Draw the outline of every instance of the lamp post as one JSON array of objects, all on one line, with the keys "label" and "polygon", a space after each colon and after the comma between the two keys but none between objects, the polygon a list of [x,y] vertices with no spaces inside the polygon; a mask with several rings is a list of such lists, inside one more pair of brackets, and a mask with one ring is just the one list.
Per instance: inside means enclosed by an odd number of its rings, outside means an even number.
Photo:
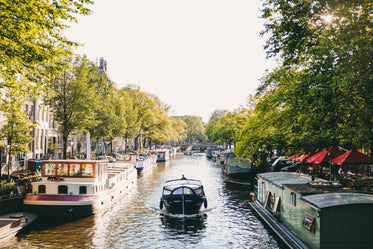
[{"label": "lamp post", "polygon": [[328,153],[328,154],[330,166],[330,179],[331,181],[334,180],[334,169],[332,169],[333,165],[333,154],[330,150]]}]

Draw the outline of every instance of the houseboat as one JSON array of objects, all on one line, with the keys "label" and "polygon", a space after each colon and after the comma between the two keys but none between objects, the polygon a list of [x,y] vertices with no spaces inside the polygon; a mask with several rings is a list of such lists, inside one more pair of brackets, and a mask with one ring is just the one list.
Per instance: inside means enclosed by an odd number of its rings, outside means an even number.
[{"label": "houseboat", "polygon": [[271,172],[267,173],[258,174],[257,179],[257,186],[253,197],[254,201],[250,203],[251,207],[284,242],[290,248],[307,248],[322,249],[337,248],[341,249],[348,248],[373,248],[373,236],[371,236],[371,226],[373,223],[373,195],[369,192],[361,193],[341,188],[338,182],[331,182],[311,177],[303,174],[291,172]]},{"label": "houseboat", "polygon": [[214,154],[216,154],[219,150],[220,149],[216,146],[208,146],[205,150],[206,156],[208,159],[212,159]]},{"label": "houseboat", "polygon": [[157,157],[156,161],[159,162],[164,162],[169,160],[170,158],[170,150],[166,149],[162,150],[158,150],[156,151]]},{"label": "houseboat", "polygon": [[55,161],[43,161],[40,181],[32,182],[32,192],[27,194],[24,200],[27,210],[37,213],[40,217],[67,218],[76,218],[88,216],[96,213],[108,206],[121,197],[132,190],[132,187],[136,185],[137,179],[137,172],[133,163],[110,163],[106,160],[57,160]]},{"label": "houseboat", "polygon": [[254,182],[254,178],[258,171],[256,167],[253,167],[251,161],[245,158],[237,158],[233,152],[228,152],[226,153],[222,153],[220,157],[221,161],[223,157],[222,171],[224,179],[230,183],[248,186],[252,186]]},{"label": "houseboat", "polygon": [[183,177],[182,179],[178,179],[166,181],[163,187],[163,191],[162,196],[160,200],[160,209],[163,209],[163,205],[169,213],[174,214],[180,214],[184,215],[197,214],[200,210],[203,204],[205,209],[207,206],[207,201],[201,181],[192,179],[186,179]]},{"label": "houseboat", "polygon": [[144,173],[148,171],[157,165],[156,162],[157,162],[156,155],[152,154],[148,153],[150,154],[140,154],[136,162],[136,168],[138,173]]}]

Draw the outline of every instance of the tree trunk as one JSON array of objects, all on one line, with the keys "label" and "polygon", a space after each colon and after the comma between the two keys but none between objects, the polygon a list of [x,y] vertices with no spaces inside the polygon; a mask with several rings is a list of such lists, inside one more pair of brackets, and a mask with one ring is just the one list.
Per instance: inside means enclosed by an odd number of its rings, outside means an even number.
[{"label": "tree trunk", "polygon": [[8,164],[7,168],[8,167],[7,171],[8,175],[8,182],[10,182],[10,169],[12,165],[11,154],[11,144],[9,149],[8,156]]},{"label": "tree trunk", "polygon": [[67,144],[68,136],[63,136],[63,159],[67,160],[65,159],[67,159]]}]

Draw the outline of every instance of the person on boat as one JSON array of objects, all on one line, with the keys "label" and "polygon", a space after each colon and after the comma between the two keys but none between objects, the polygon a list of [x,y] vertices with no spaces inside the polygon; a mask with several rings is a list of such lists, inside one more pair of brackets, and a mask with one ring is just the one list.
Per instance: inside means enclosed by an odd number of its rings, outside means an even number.
[{"label": "person on boat", "polygon": [[184,175],[183,173],[181,179],[184,180],[188,179],[184,176]]}]

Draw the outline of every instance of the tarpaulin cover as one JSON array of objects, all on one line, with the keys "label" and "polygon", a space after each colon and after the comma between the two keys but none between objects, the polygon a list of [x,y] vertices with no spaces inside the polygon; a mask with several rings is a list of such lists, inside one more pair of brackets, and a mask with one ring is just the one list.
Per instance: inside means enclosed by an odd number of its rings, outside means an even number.
[{"label": "tarpaulin cover", "polygon": [[372,158],[369,156],[359,152],[350,150],[350,151],[347,152],[339,156],[333,160],[333,165],[338,165],[347,164],[352,163],[350,164],[357,163],[372,163]]}]

